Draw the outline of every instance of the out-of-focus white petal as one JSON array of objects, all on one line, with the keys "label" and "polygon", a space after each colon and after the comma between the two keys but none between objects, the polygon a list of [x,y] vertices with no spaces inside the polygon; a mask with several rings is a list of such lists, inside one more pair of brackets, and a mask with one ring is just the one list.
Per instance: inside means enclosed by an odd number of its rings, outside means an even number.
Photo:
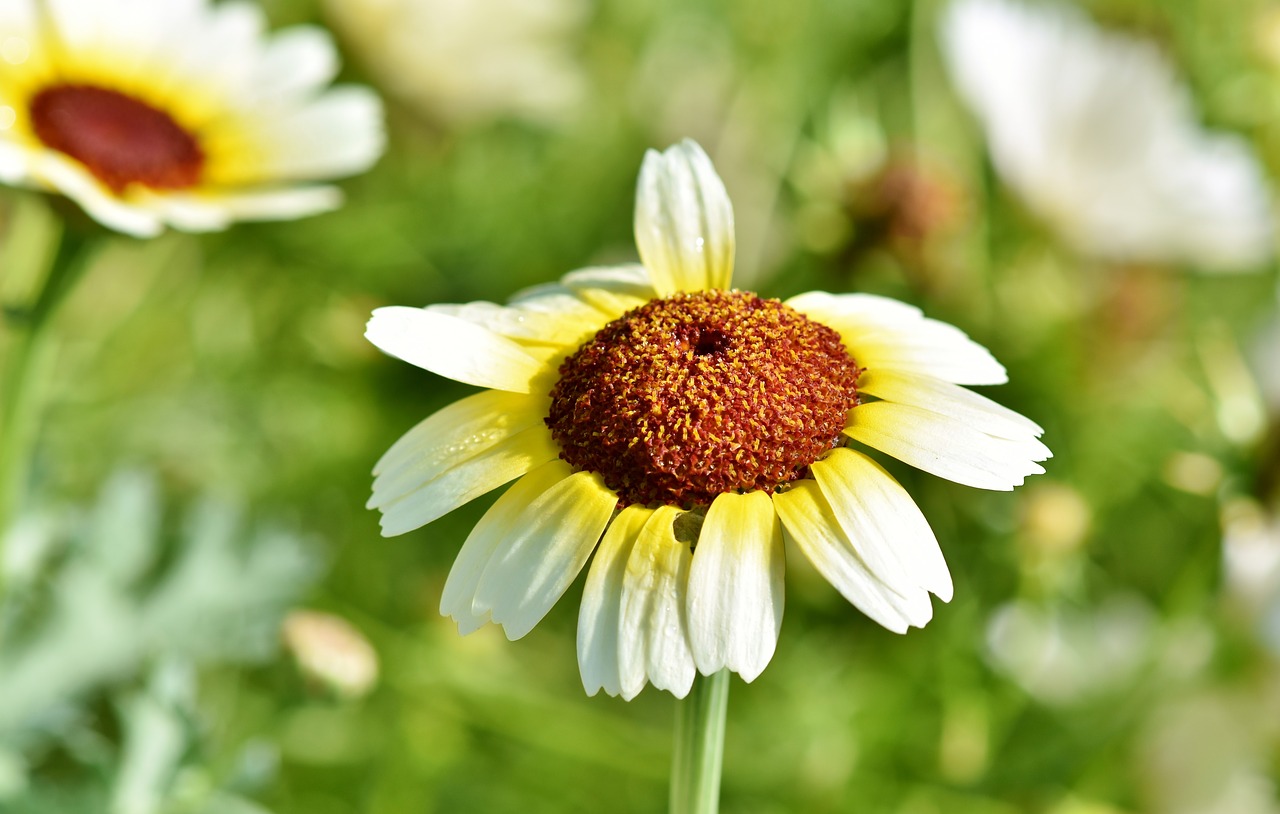
[{"label": "out-of-focus white petal", "polygon": [[508,638],[513,640],[523,637],[540,621],[578,575],[608,524],[618,501],[617,495],[605,486],[599,475],[588,472],[572,473],[572,468],[562,461],[554,461],[547,465],[559,468],[566,476],[532,501],[516,519],[489,560],[475,593],[472,614],[488,613],[493,622],[502,625]]},{"label": "out-of-focus white petal", "polygon": [[678,698],[683,698],[691,687],[696,671],[689,645],[686,615],[686,594],[691,557],[689,546],[674,538],[673,523],[682,511],[672,506],[663,506],[655,510],[641,530],[629,555],[623,578],[619,641],[619,664],[622,698],[630,700],[650,681],[656,688],[669,690]]},{"label": "out-of-focus white petal", "polygon": [[1274,247],[1270,194],[1260,165],[1239,137],[1205,132],[1198,126],[1187,89],[1177,80],[1166,59],[1150,44],[1099,30],[1077,9],[1054,3],[1021,3],[1008,0],[957,0],[943,18],[941,38],[947,65],[960,93],[984,126],[997,171],[1033,209],[1079,251],[1119,261],[1186,263],[1208,270],[1249,270],[1270,258]]},{"label": "out-of-focus white petal", "polygon": [[809,292],[786,300],[787,305],[840,333],[846,347],[859,365],[869,370],[899,371],[930,376],[952,383],[971,385],[1000,384],[1008,381],[1005,369],[985,349],[954,326],[926,317],[915,307],[887,298],[863,294],[834,295],[823,292]]},{"label": "out-of-focus white petal", "polygon": [[812,473],[841,527],[864,563],[884,583],[904,594],[923,587],[948,602],[952,596],[953,586],[947,566],[932,530],[911,497],[884,469],[864,454],[840,447],[811,466]]},{"label": "out-of-focus white petal", "polygon": [[577,652],[583,684],[588,695],[594,695],[602,689],[611,696],[618,696],[622,691],[619,661],[621,612],[623,584],[629,557],[641,530],[653,514],[652,510],[635,504],[622,510],[609,526],[593,558],[583,593],[577,636]]},{"label": "out-of-focus white petal", "polygon": [[531,391],[533,381],[544,369],[543,362],[512,341],[472,322],[435,310],[389,305],[375,310],[364,335],[378,348],[391,355],[422,368],[454,380],[483,387],[526,393]]},{"label": "out-of-focus white petal", "polygon": [[154,207],[140,206],[116,196],[78,163],[58,153],[25,151],[24,180],[34,181],[40,187],[58,191],[77,204],[96,221],[112,229],[132,236],[144,238],[158,236],[163,230],[164,224]]},{"label": "out-of-focus white petal", "polygon": [[904,633],[909,626],[922,627],[933,617],[927,590],[921,588],[900,593],[891,588],[868,569],[841,528],[839,521],[816,482],[803,480],[795,483],[791,489],[774,495],[773,501],[786,537],[847,600],[872,619],[893,632]]},{"label": "out-of-focus white petal", "polygon": [[1038,463],[1052,456],[1042,443],[1031,437],[1016,439],[999,438],[985,433],[955,419],[917,407],[885,401],[857,405],[850,413],[845,435],[925,471],[956,482],[980,488],[1008,491],[1021,484],[1026,476],[1045,472]]},{"label": "out-of-focus white petal", "polygon": [[761,673],[774,653],[782,619],[784,603],[783,579],[785,563],[781,527],[769,496],[759,491],[744,495],[723,494],[716,498],[706,514],[691,564],[688,594],[688,625],[693,654],[698,668],[706,676],[726,667],[750,682]]},{"label": "out-of-focus white petal", "polygon": [[198,194],[176,193],[157,194],[145,189],[134,189],[129,194],[134,207],[154,211],[159,219],[180,230],[191,232],[206,232],[224,230],[237,220],[285,220],[334,210],[340,207],[344,197],[340,189],[330,186],[308,185],[228,193],[204,192]]},{"label": "out-of-focus white petal", "polygon": [[238,184],[250,185],[351,175],[368,169],[382,152],[385,146],[381,102],[375,94],[363,87],[339,86],[331,89],[321,97],[279,112],[268,118],[251,110],[242,115],[237,135],[217,144],[220,149],[253,157],[242,162],[225,162],[217,168],[215,177],[221,185]]},{"label": "out-of-focus white petal", "polygon": [[338,57],[331,38],[323,29],[312,26],[297,26],[278,33],[263,53],[255,91],[258,99],[286,98],[303,96],[332,81],[338,70]]},{"label": "out-of-focus white petal", "polygon": [[732,208],[723,184],[705,153],[694,141],[686,140],[662,153],[649,150],[642,165],[636,199],[635,236],[641,258],[651,277],[654,289],[663,297],[678,292],[730,288],[735,245]]}]

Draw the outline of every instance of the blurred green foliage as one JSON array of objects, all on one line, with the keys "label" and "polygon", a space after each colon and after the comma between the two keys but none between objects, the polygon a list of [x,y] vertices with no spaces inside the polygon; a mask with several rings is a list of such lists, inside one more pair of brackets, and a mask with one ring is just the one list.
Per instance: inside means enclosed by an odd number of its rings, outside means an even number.
[{"label": "blurred green foliage", "polygon": [[[752,686],[733,679],[722,809],[747,814],[860,811],[949,814],[1278,811],[1280,673],[1255,607],[1234,599],[1222,565],[1222,518],[1243,498],[1267,510],[1266,410],[1247,365],[1276,306],[1274,267],[1252,275],[1209,277],[1088,261],[1061,247],[992,175],[978,131],[957,103],[941,67],[934,34],[941,1],[661,1],[586,5],[578,32],[560,45],[585,76],[586,95],[571,114],[548,126],[505,117],[464,124],[391,100],[389,153],[372,172],[348,182],[342,211],[293,223],[240,225],[220,235],[108,240],[59,311],[27,516],[102,499],[75,546],[46,555],[22,585],[11,544],[0,640],[0,811],[271,811],[281,814],[657,811],[665,806],[673,699],[650,688],[632,703],[582,695],[573,648],[578,586],[528,638],[510,644],[493,628],[462,639],[435,608],[457,547],[493,496],[402,538],[382,540],[366,501],[372,463],[402,432],[467,389],[380,355],[360,337],[369,310],[380,305],[495,300],[583,265],[632,259],[631,204],[642,151],[691,135],[708,148],[725,178],[739,222],[739,281],[775,297],[815,288],[890,294],[964,329],[1010,368],[1010,384],[985,393],[1041,423],[1054,454],[1045,474],[1012,494],[978,492],[891,464],[933,525],[955,577],[956,597],[927,628],[899,638],[861,617],[801,560],[789,561],[787,614],[774,662]],[[1268,167],[1280,168],[1280,68],[1260,47],[1273,6],[1258,0],[1099,0],[1088,5],[1100,21],[1155,39],[1182,72],[1208,122],[1247,135]],[[302,602],[350,620],[375,647],[381,680],[367,697],[342,699],[308,678],[270,645],[285,605]],[[877,151],[913,171],[913,198],[860,172]],[[220,496],[162,546],[159,501],[192,505]],[[7,189],[0,193],[0,241],[21,242],[14,219],[40,197]],[[307,0],[266,2],[275,23],[324,22],[323,8]],[[59,640],[59,620],[78,613],[120,632],[80,632],[94,649]],[[282,537],[243,532],[267,517],[317,539],[304,556]],[[247,652],[220,624],[266,628]],[[156,471],[159,481],[109,481],[123,465]],[[9,693],[28,671],[49,701]],[[367,81],[365,56],[348,53],[348,77]],[[71,231],[93,228],[57,201]],[[299,594],[319,562],[328,568],[310,594]],[[225,505],[240,505],[253,523],[235,524]],[[77,605],[102,600],[119,616]]]}]

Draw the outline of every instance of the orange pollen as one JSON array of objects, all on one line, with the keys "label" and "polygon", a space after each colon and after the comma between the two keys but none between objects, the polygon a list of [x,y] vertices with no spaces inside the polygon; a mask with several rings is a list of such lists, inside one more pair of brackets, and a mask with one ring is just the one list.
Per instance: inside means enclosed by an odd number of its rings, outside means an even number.
[{"label": "orange pollen", "polygon": [[167,113],[117,91],[86,85],[62,84],[43,89],[31,99],[30,114],[35,133],[44,144],[77,160],[118,195],[132,183],[155,189],[186,189],[199,183],[206,158],[196,139]]},{"label": "orange pollen", "polygon": [[619,495],[620,504],[707,506],[718,494],[760,490],[769,493],[808,474],[808,466],[839,444],[847,414],[858,402],[856,383],[861,372],[835,330],[814,322],[781,302],[744,292],[703,291],[654,300],[609,323],[561,365],[546,421],[565,461],[577,469],[595,472]]}]

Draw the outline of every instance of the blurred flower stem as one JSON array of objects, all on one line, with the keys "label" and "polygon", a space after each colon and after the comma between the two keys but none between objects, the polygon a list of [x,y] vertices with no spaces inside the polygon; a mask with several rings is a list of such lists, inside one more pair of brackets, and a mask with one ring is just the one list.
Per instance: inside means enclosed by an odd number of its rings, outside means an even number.
[{"label": "blurred flower stem", "polygon": [[0,391],[0,533],[12,524],[27,483],[38,422],[37,418],[53,356],[47,329],[53,314],[83,264],[82,242],[65,232],[59,219],[38,196],[19,199],[13,209],[0,258],[0,305],[3,309],[0,342],[3,358]]},{"label": "blurred flower stem", "polygon": [[714,814],[718,813],[726,717],[729,689],[729,670],[721,670],[709,676],[697,676],[687,698],[678,702],[671,782],[670,814]]}]

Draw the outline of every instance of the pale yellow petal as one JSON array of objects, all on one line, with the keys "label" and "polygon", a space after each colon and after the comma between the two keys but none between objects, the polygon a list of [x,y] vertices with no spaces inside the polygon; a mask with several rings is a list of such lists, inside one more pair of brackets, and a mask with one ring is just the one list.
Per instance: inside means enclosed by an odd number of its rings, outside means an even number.
[{"label": "pale yellow petal", "polygon": [[786,300],[789,306],[840,333],[845,346],[859,365],[872,371],[900,371],[929,375],[957,384],[1000,384],[1008,380],[1005,370],[987,350],[953,326],[924,316],[917,308],[888,298],[863,294],[834,295],[823,292],[809,292]]},{"label": "pale yellow petal", "polygon": [[859,405],[851,410],[844,433],[854,439],[925,471],[950,480],[979,488],[1008,491],[1021,484],[1027,476],[1045,472],[1038,462],[1050,457],[1048,449],[1035,438],[1007,439],[989,435],[958,420],[914,406],[885,401],[879,401]]},{"label": "pale yellow petal", "polygon": [[909,626],[922,627],[933,617],[927,591],[919,589],[902,594],[891,588],[867,567],[842,529],[839,521],[815,481],[801,480],[788,490],[774,495],[773,501],[786,537],[845,598],[872,619],[894,632],[903,633]]},{"label": "pale yellow petal", "polygon": [[473,385],[522,393],[531,392],[533,382],[545,369],[544,363],[513,341],[475,323],[437,311],[399,306],[376,308],[367,326],[366,337],[377,347],[390,355],[442,376]]},{"label": "pale yellow petal", "polygon": [[691,555],[687,544],[679,542],[674,536],[673,523],[682,511],[672,506],[662,506],[656,510],[642,529],[629,556],[623,580],[619,638],[621,695],[629,701],[649,682],[682,698],[689,692],[696,671],[689,645],[686,618],[686,594]]},{"label": "pale yellow petal", "polygon": [[758,491],[744,495],[720,494],[710,506],[699,535],[690,570],[688,600],[688,624],[693,654],[699,670],[707,675],[728,667],[749,682],[759,675],[774,654],[783,614],[785,560],[781,527],[769,495]]},{"label": "pale yellow petal", "polygon": [[902,371],[872,369],[863,374],[858,381],[859,391],[893,402],[914,406],[952,418],[984,433],[1007,439],[1021,439],[1037,437],[1043,433],[1043,429],[1022,415],[967,389],[930,376]]},{"label": "pale yellow petal", "polygon": [[518,525],[519,520],[527,508],[556,484],[568,477],[571,472],[561,461],[551,461],[530,471],[508,489],[483,516],[467,537],[451,569],[442,593],[440,608],[442,614],[453,617],[465,633],[475,629],[488,620],[488,612],[473,613],[473,603],[480,580],[494,552],[501,543]]},{"label": "pale yellow petal", "polygon": [[833,450],[827,457],[811,465],[811,471],[838,522],[860,557],[877,577],[902,594],[923,587],[948,602],[952,595],[952,581],[936,539],[925,518],[906,491],[880,466],[863,453],[844,448]]},{"label": "pale yellow petal", "polygon": [[400,483],[419,476],[425,480],[518,432],[540,423],[548,412],[549,400],[546,396],[522,394],[496,390],[488,390],[465,397],[437,411],[412,428],[391,446],[374,467],[375,480],[370,508],[376,508],[379,493],[397,493]]},{"label": "pale yellow petal", "polygon": [[653,513],[650,509],[634,504],[623,509],[609,526],[593,558],[584,589],[578,624],[577,643],[578,660],[584,687],[588,695],[594,695],[602,689],[611,696],[618,696],[622,691],[619,657],[622,594],[628,559],[640,532]]},{"label": "pale yellow petal", "polygon": [[[599,475],[585,471],[567,475],[529,503],[515,519],[490,559],[476,589],[472,614],[488,613],[512,640],[523,637],[542,619],[578,575],[606,528],[618,502],[617,495],[605,486]],[[571,474],[571,468],[561,460],[549,465]]]},{"label": "pale yellow petal", "polygon": [[560,450],[545,427],[533,426],[508,437],[444,471],[424,483],[393,498],[389,494],[379,507],[382,512],[382,533],[386,536],[394,536],[420,527],[480,496],[524,474],[533,468],[558,457]]},{"label": "pale yellow petal", "polygon": [[735,245],[732,208],[725,188],[704,151],[694,142],[686,140],[662,153],[649,150],[642,165],[637,192],[635,218],[635,236],[642,261],[649,272],[655,290],[661,297],[679,292],[730,288]]}]

